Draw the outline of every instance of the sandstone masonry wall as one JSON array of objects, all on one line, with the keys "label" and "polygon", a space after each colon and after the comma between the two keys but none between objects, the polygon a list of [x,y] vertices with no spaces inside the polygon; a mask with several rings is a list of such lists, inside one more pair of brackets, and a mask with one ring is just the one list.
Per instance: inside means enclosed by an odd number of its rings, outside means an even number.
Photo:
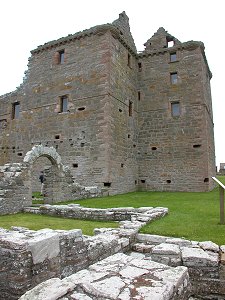
[{"label": "sandstone masonry wall", "polygon": [[[13,162],[21,162],[26,152],[36,145],[54,147],[62,157],[62,163],[68,166],[76,182],[85,186],[95,186],[106,189],[108,194],[113,194],[139,190],[198,191],[208,191],[214,187],[211,177],[215,175],[215,158],[210,81],[211,75],[205,55],[203,43],[191,41],[183,43],[161,28],[145,43],[145,49],[142,53],[137,52],[130,30],[128,18],[124,12],[111,24],[100,25],[42,45],[31,51],[27,72],[22,85],[15,91],[0,97],[0,165]],[[18,117],[14,115],[14,109],[19,104]],[[173,115],[173,103],[179,106]],[[171,76],[176,77],[175,82],[171,82]],[[175,44],[169,46],[169,41]]]}]

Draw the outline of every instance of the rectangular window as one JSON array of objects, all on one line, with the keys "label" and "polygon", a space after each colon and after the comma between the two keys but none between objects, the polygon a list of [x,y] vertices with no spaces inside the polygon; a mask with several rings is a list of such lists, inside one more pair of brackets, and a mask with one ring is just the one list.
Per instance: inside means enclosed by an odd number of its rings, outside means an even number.
[{"label": "rectangular window", "polygon": [[172,39],[167,39],[167,46],[168,48],[173,47],[175,43],[174,42]]},{"label": "rectangular window", "polygon": [[128,60],[127,64],[131,69],[131,56],[128,52]]},{"label": "rectangular window", "polygon": [[12,119],[18,119],[20,114],[20,103],[18,102],[16,102],[12,104]]},{"label": "rectangular window", "polygon": [[67,112],[68,110],[68,98],[65,94],[64,96],[60,97],[60,112]]},{"label": "rectangular window", "polygon": [[175,51],[174,53],[170,53],[170,62],[174,62],[177,61],[177,55]]},{"label": "rectangular window", "polygon": [[178,77],[177,72],[172,73],[170,74],[170,78],[171,84],[177,84],[178,82]]},{"label": "rectangular window", "polygon": [[178,101],[176,102],[172,102],[171,105],[171,115],[174,117],[176,117],[180,116],[181,112],[180,107],[180,102]]},{"label": "rectangular window", "polygon": [[129,102],[129,116],[132,116],[133,114],[133,104],[130,100]]},{"label": "rectangular window", "polygon": [[62,50],[58,52],[59,54],[59,64],[63,64],[65,60],[65,50]]},{"label": "rectangular window", "polygon": [[141,98],[141,93],[142,92],[138,91],[138,99],[140,102]]},{"label": "rectangular window", "polygon": [[138,71],[141,72],[142,70],[142,63],[140,61],[138,64]]}]

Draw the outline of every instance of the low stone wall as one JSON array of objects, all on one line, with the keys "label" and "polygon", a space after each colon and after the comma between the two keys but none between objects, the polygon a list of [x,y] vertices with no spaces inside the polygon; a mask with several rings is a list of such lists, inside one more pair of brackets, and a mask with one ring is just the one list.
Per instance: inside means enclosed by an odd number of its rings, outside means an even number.
[{"label": "low stone wall", "polygon": [[192,286],[192,294],[203,298],[204,299],[225,299],[225,246],[220,247],[216,244],[210,241],[200,242],[186,240],[184,239],[153,235],[143,234],[137,234],[135,243],[132,248],[135,251],[142,253],[154,261],[175,267],[180,266],[184,266],[188,268]]},{"label": "low stone wall", "polygon": [[127,207],[100,209],[83,207],[79,204],[57,205],[50,205],[42,205],[38,207],[25,207],[24,212],[39,214],[44,214],[52,216],[58,216],[68,218],[91,220],[120,221],[126,221],[120,225],[124,228],[136,228],[138,229],[145,224],[155,219],[160,218],[167,214],[169,209],[161,207],[152,208],[154,207],[141,207],[139,208]]},{"label": "low stone wall", "polygon": [[81,230],[72,230],[68,231],[44,229],[45,230],[33,231],[22,228],[14,228],[14,230],[8,230],[0,229],[0,291],[1,299],[7,300],[18,299],[24,293],[38,284],[50,278],[56,277],[61,278],[68,276],[78,271],[86,268],[90,265],[115,253],[129,250],[130,246],[130,234],[129,230],[124,230],[122,236],[100,234],[100,235],[91,237],[82,235]]},{"label": "low stone wall", "polygon": [[187,267],[180,267],[172,268],[162,264],[157,263],[145,258],[139,258],[122,254],[116,254],[91,266],[86,270],[81,271],[66,278],[61,280],[57,278],[49,280],[23,295],[19,300],[26,300],[37,299],[36,294],[41,299],[82,300],[90,300],[94,299],[109,300],[149,299],[178,300],[184,300],[189,298],[190,292],[190,283]]}]

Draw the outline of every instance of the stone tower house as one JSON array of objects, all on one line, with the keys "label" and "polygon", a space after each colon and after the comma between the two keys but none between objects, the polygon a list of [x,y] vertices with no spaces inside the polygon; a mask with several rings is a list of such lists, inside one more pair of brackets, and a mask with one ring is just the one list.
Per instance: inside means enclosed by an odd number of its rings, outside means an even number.
[{"label": "stone tower house", "polygon": [[124,12],[111,24],[100,25],[47,43],[32,51],[23,84],[15,91],[0,97],[0,165],[10,162],[21,162],[26,153],[35,145],[53,146],[61,156],[63,164],[69,166],[77,182],[87,186],[94,185],[108,189],[109,194],[123,193],[136,190],[175,191],[207,191],[212,189],[213,185],[211,178],[215,173],[213,125],[210,85],[211,74],[205,56],[203,43],[193,41],[182,43],[161,28],[145,43],[145,49],[142,53],[137,52],[130,30],[128,18]]}]

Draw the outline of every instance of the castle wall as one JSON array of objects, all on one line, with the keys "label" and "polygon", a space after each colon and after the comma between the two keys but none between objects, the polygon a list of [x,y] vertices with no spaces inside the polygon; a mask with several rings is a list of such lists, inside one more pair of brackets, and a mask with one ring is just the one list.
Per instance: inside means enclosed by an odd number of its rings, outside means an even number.
[{"label": "castle wall", "polygon": [[[104,140],[107,126],[105,110],[108,101],[107,88],[108,81],[106,79],[108,75],[109,45],[107,36],[90,36],[59,47],[33,53],[29,63],[29,74],[26,82],[21,91],[13,95],[5,95],[1,108],[7,120],[7,125],[1,134],[1,164],[10,161],[21,161],[25,153],[35,144],[41,144],[48,147],[53,146],[62,157],[64,164],[69,165],[77,182],[92,185],[96,183],[103,185],[104,178],[108,172],[106,163],[107,157],[107,151]],[[11,119],[12,102],[19,101],[21,110],[19,119]],[[54,61],[55,55],[61,49],[65,49],[65,63],[59,65]],[[60,112],[60,97],[66,94],[68,98],[68,112]]]},{"label": "castle wall", "polygon": [[[198,191],[206,191],[213,186],[208,174],[214,174],[213,165],[215,165],[213,160],[214,148],[210,149],[210,154],[204,155],[209,152],[209,146],[213,144],[213,126],[211,118],[213,116],[207,112],[206,102],[208,106],[211,100],[208,94],[204,97],[203,92],[205,88],[209,88],[202,71],[205,64],[202,58],[202,53],[200,47],[189,47],[181,49],[173,48],[177,55],[177,60],[170,63],[170,54],[172,50],[167,50],[156,52],[141,59],[142,67],[142,71],[140,75],[140,88],[142,97],[139,103],[139,141],[138,146],[141,154],[138,156],[140,169],[140,188],[145,190]],[[177,116],[172,116],[171,103],[179,103],[180,107],[180,114]],[[172,73],[177,73],[178,78],[176,83],[172,85],[170,75]]]},{"label": "castle wall", "polygon": [[[69,166],[76,182],[85,186],[96,185],[100,188],[105,188],[107,194],[123,193],[138,190],[201,191],[211,190],[214,186],[211,178],[215,173],[215,157],[210,81],[211,75],[204,53],[204,45],[200,42],[192,42],[181,43],[161,28],[145,43],[146,49],[138,54],[130,31],[128,17],[123,12],[114,23],[94,27],[90,29],[43,45],[32,51],[24,83],[17,91],[0,97],[0,165],[10,162],[21,162],[25,154],[34,145],[53,146],[61,156],[63,164]],[[13,118],[13,108],[17,102],[20,107],[19,118]],[[44,168],[46,164],[42,163],[33,171],[37,175],[39,167]],[[171,83],[171,76],[177,76],[175,83]],[[174,104],[179,106],[178,111],[173,112]],[[174,42],[173,47],[167,47],[170,41]],[[34,189],[38,189],[38,185],[34,182]]]}]

